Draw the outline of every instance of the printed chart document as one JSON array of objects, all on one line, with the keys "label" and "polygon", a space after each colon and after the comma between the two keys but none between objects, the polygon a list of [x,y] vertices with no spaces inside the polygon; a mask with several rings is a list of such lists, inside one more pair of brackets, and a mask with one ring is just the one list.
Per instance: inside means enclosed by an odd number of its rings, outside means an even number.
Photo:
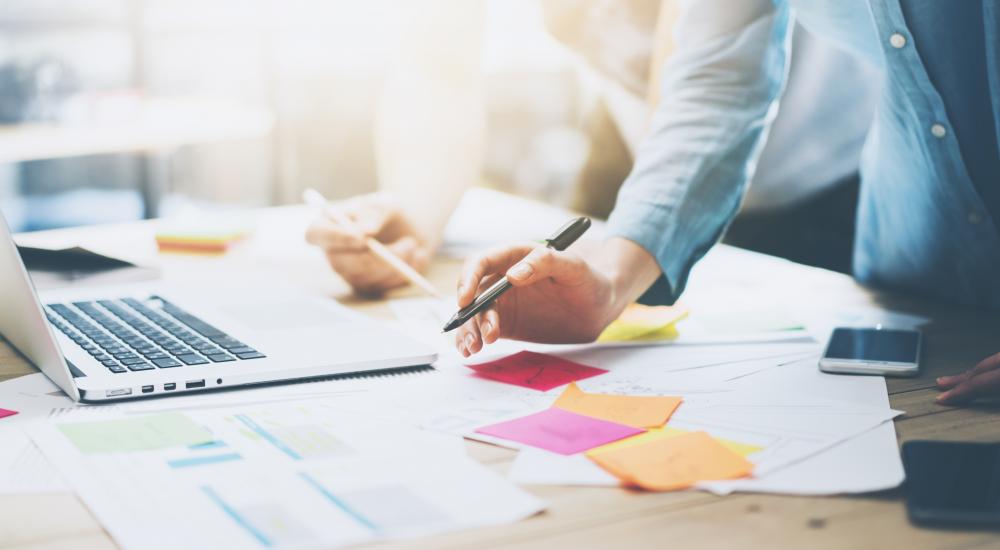
[{"label": "printed chart document", "polygon": [[483,466],[465,457],[461,439],[404,427],[331,408],[320,401],[193,411],[143,414],[82,414],[72,410],[33,430],[32,437],[122,548],[331,548],[383,539],[413,537],[472,527],[511,522],[530,516],[543,509],[542,503]]}]

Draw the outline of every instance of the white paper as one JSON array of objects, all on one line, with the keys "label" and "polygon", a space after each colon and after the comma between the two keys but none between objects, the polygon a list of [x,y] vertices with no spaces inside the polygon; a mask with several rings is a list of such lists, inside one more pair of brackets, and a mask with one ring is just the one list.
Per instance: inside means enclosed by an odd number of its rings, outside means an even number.
[{"label": "white paper", "polygon": [[520,451],[508,471],[508,479],[514,482],[527,485],[557,485],[576,486],[617,487],[621,484],[618,479],[598,466],[585,456],[581,454],[566,456],[534,448],[527,447]]},{"label": "white paper", "polygon": [[411,537],[519,520],[542,510],[542,504],[488,469],[467,458],[460,439],[407,428],[331,408],[318,400],[299,403],[180,412],[211,432],[214,444],[190,447],[180,446],[133,452],[82,453],[57,427],[66,423],[124,417],[127,413],[107,415],[70,411],[33,431],[33,438],[71,484],[98,519],[123,548],[182,548],[337,547],[382,539]]},{"label": "white paper", "polygon": [[899,455],[893,421],[887,421],[869,431],[842,442],[823,452],[799,462],[773,472],[761,478],[700,483],[699,487],[717,494],[728,494],[735,491],[821,496],[828,495],[860,493],[891,489],[899,485],[905,478]]},{"label": "white paper", "polygon": [[17,411],[18,414],[0,419],[0,494],[48,493],[70,491],[62,478],[21,429],[47,417],[52,409],[74,406],[74,402],[69,398],[43,374],[37,373],[0,382],[0,407]]}]

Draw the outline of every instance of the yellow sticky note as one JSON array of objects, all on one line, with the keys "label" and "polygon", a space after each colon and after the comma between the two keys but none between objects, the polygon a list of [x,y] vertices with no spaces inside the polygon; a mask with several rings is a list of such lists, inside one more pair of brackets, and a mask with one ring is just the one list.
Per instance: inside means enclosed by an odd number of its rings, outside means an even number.
[{"label": "yellow sticky note", "polygon": [[[645,433],[621,440],[593,449],[592,452],[598,452],[611,450],[648,443],[656,440],[669,438],[692,433],[691,431],[681,429],[668,426],[651,429]],[[764,447],[723,438],[714,438],[724,446],[745,458],[755,453],[762,451]]]},{"label": "yellow sticky note", "polygon": [[564,410],[591,417],[639,428],[659,427],[664,425],[683,400],[678,397],[644,396],[632,396],[588,393],[579,389],[575,383],[571,383],[555,402],[554,406]]},{"label": "yellow sticky note", "polygon": [[677,337],[677,332],[673,325],[687,315],[688,311],[686,307],[678,305],[672,306],[646,306],[638,304],[630,304],[623,313],[604,330],[598,338],[597,342],[647,341],[669,340]]},{"label": "yellow sticky note", "polygon": [[748,476],[754,467],[751,463],[704,432],[693,432],[672,437],[661,438],[644,443],[611,450],[594,450],[587,452],[586,456],[625,483],[654,491],[669,491],[687,488],[701,481],[739,478]]}]

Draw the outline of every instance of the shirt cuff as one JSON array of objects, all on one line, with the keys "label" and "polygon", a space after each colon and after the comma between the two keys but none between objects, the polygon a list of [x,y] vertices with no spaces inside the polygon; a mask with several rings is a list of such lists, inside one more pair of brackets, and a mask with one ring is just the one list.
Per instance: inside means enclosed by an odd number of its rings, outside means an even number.
[{"label": "shirt cuff", "polygon": [[638,303],[645,305],[673,305],[683,290],[687,272],[679,273],[677,262],[668,260],[667,252],[670,247],[667,243],[669,234],[672,230],[670,222],[671,216],[669,207],[661,204],[647,203],[619,200],[609,218],[607,228],[607,237],[619,237],[627,239],[641,246],[655,258],[663,274],[638,298]]}]

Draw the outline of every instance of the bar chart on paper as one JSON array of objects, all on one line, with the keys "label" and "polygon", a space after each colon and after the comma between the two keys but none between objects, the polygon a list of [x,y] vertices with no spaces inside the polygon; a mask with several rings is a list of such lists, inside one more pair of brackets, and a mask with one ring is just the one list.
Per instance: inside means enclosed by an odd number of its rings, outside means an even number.
[{"label": "bar chart on paper", "polygon": [[[32,438],[63,474],[120,545],[126,548],[177,548],[342,546],[385,538],[412,537],[468,527],[515,521],[540,511],[541,503],[498,475],[466,457],[459,438],[420,431],[334,409],[317,401],[307,405],[293,404],[138,415],[119,412],[99,419],[93,414],[66,414],[56,423],[39,427]],[[139,445],[127,445],[111,435],[125,425]],[[389,449],[409,448],[406,457]]]}]

